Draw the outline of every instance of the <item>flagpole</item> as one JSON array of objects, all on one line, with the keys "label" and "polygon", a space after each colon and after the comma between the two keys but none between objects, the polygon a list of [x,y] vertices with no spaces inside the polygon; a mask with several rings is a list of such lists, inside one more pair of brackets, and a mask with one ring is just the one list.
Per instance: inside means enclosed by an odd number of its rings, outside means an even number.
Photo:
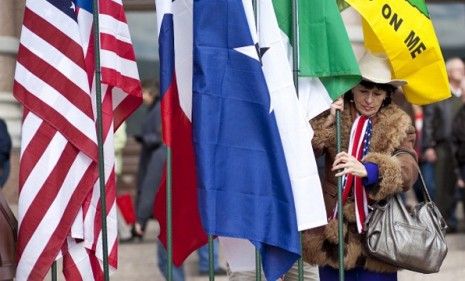
[{"label": "flagpole", "polygon": [[[261,258],[259,250],[255,247],[255,261],[256,265],[255,272],[256,275],[255,280],[257,281],[261,281]],[[258,31],[259,31],[258,20],[259,12],[258,14],[259,5],[257,1],[259,0],[252,0],[252,3],[254,12],[255,24],[257,32],[258,37],[259,36]]]},{"label": "flagpole", "polygon": [[293,40],[292,45],[293,51],[292,55],[293,59],[293,79],[296,91],[297,98],[298,96],[299,98],[299,84],[298,80],[299,68],[299,48],[298,19],[298,0],[293,0],[292,3],[292,37],[293,35],[292,42]]},{"label": "flagpole", "polygon": [[209,280],[212,281],[215,279],[214,270],[214,250],[213,237],[210,233],[208,236],[208,243],[209,261]]},{"label": "flagpole", "polygon": [[[342,187],[342,176],[339,176],[337,183],[337,194],[338,200],[337,204],[338,216],[338,245],[339,245],[338,249],[339,271],[339,281],[344,281],[344,250],[343,227],[343,222]],[[341,153],[341,121],[340,110],[336,110],[336,147],[337,153]]]},{"label": "flagpole", "polygon": [[100,54],[99,5],[99,0],[94,0],[93,3],[94,43],[95,74],[96,104],[97,120],[96,124],[97,128],[98,156],[98,164],[99,178],[100,194],[101,212],[102,234],[103,265],[104,277],[105,281],[109,281],[108,252],[107,229],[107,223],[106,219],[107,215],[106,204],[105,176],[104,167],[103,131],[101,96],[101,77]]},{"label": "flagpole", "polygon": [[[292,3],[292,46],[293,50],[292,54],[293,60],[293,79],[295,87],[297,97],[299,97],[299,84],[298,80],[299,70],[299,45],[298,22],[298,0],[293,0]],[[303,263],[302,257],[298,259],[298,280],[300,281],[304,280]],[[301,242],[303,237],[299,231],[300,237]],[[302,241],[301,244],[301,253],[302,251]]]},{"label": "flagpole", "polygon": [[167,228],[167,261],[168,259],[167,266],[167,277],[168,281],[173,281],[173,259],[172,236],[172,153],[171,148],[167,145],[167,169],[166,192],[166,202],[167,202],[166,206]]},{"label": "flagpole", "polygon": [[256,247],[255,250],[255,258],[256,268],[255,272],[256,276],[255,280],[257,281],[261,281],[261,258],[259,250]]},{"label": "flagpole", "polygon": [[57,281],[57,263],[55,260],[52,264],[51,273],[52,276],[51,276],[52,281]]},{"label": "flagpole", "polygon": [[[255,272],[256,276],[255,280],[257,281],[261,281],[261,258],[260,253],[257,247],[255,247],[255,261],[256,265]],[[252,2],[255,18],[255,23],[257,31],[257,36],[258,34],[258,5],[257,0],[253,0]]]}]

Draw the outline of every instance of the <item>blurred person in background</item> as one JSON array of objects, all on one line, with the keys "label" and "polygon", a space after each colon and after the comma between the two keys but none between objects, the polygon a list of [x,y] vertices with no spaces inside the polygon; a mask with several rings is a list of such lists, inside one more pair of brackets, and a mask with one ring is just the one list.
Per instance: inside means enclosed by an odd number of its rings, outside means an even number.
[{"label": "blurred person in background", "polygon": [[[208,244],[207,244],[198,249],[197,252],[199,257],[199,261],[198,265],[199,275],[203,276],[207,276],[209,273],[209,248]],[[215,276],[216,275],[225,275],[227,274],[226,270],[220,267],[219,262],[219,243],[218,239],[214,239],[213,241],[213,245],[214,265],[213,264]]]},{"label": "blurred person in background", "polygon": [[[136,205],[136,222],[132,229],[132,236],[142,241],[147,223],[153,215],[153,211],[155,198],[162,177],[164,165],[166,160],[166,147],[162,141],[162,129],[161,108],[159,92],[159,81],[146,80],[142,82],[143,96],[143,101],[147,108],[147,113],[143,121],[140,134],[134,136],[136,141],[142,145],[139,163],[138,173]],[[168,275],[167,268],[167,252],[158,240],[157,244],[158,266],[166,279]],[[177,267],[173,266],[173,281],[184,281],[185,277],[184,273],[183,266]]]},{"label": "blurred person in background", "polygon": [[142,124],[141,132],[135,136],[136,141],[142,145],[140,154],[137,179],[136,212],[136,222],[132,229],[133,236],[142,240],[147,223],[152,216],[155,197],[163,172],[163,168],[166,158],[166,148],[162,142],[161,111],[159,100],[158,82],[147,80],[142,82],[143,94],[143,101],[147,108],[147,112]]},{"label": "blurred person in background", "polygon": [[[459,58],[452,58],[446,61],[446,68],[449,80],[452,96],[445,100],[424,107],[423,115],[424,115],[422,136],[423,160],[423,170],[425,178],[431,179],[435,177],[436,200],[437,204],[449,226],[448,231],[455,232],[457,228],[457,220],[454,213],[453,198],[457,181],[454,171],[455,170],[452,150],[452,122],[462,103],[460,99],[462,92],[459,85],[465,76],[465,67],[463,61]],[[429,181],[429,186],[433,183]]]},{"label": "blurred person in background", "polygon": [[4,186],[9,176],[10,172],[10,156],[12,144],[10,135],[9,135],[6,124],[4,120],[0,118],[0,189]]},{"label": "blurred person in background", "polygon": [[456,115],[453,122],[452,127],[452,145],[454,157],[456,164],[455,172],[457,179],[454,196],[453,210],[455,210],[457,203],[461,201],[465,209],[465,94],[463,94],[465,91],[465,78],[461,84],[461,88],[462,94],[461,98],[462,102],[462,105],[459,111]]}]

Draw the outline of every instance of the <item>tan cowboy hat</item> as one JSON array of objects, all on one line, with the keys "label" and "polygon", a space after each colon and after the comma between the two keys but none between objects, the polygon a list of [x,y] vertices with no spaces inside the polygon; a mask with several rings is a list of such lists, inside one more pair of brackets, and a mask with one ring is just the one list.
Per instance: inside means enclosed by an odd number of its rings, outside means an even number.
[{"label": "tan cowboy hat", "polygon": [[361,73],[362,78],[368,81],[380,84],[389,84],[398,87],[407,84],[407,81],[403,80],[393,79],[392,80],[391,69],[386,57],[379,54],[375,55],[369,52],[365,52],[359,61],[359,66]]}]

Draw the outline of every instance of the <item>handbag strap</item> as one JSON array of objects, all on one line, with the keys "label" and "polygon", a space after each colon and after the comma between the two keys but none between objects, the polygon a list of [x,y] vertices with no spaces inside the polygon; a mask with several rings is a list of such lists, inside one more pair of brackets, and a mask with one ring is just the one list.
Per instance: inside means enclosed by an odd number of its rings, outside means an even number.
[{"label": "handbag strap", "polygon": [[0,192],[0,210],[3,214],[9,224],[15,235],[14,236],[16,241],[17,227],[17,220],[16,218],[9,207],[8,204],[3,196],[1,189]]},{"label": "handbag strap", "polygon": [[426,187],[426,184],[424,178],[416,160],[415,156],[410,152],[406,150],[401,149],[397,149],[393,154],[393,156],[397,156],[401,154],[407,154],[413,157],[415,161],[415,167],[416,167],[422,183],[421,188],[421,189],[424,199],[425,202],[432,202],[431,196],[430,195]]}]

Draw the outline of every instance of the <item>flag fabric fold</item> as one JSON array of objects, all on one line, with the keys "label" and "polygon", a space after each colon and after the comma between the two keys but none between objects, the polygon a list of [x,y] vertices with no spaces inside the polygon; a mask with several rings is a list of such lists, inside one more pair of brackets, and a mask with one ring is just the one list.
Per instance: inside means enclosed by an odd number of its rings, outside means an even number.
[{"label": "flag fabric fold", "polygon": [[389,1],[346,0],[363,18],[363,27],[365,47],[372,52],[385,54],[389,60],[393,71],[394,78],[404,80],[409,83],[402,87],[407,100],[412,103],[422,105],[440,101],[451,96],[445,65],[442,54],[426,4],[423,0]]},{"label": "flag fabric fold", "polygon": [[[191,112],[192,108],[192,60],[193,40],[192,27],[193,23],[192,10],[192,0],[182,0],[168,1],[156,1],[159,40],[161,110],[162,114],[163,141],[171,152],[172,174],[171,178],[172,202],[172,223],[173,259],[174,264],[178,266],[195,250],[207,243],[208,238],[201,224],[196,190],[197,181],[192,134]],[[160,224],[160,240],[163,245],[167,246],[166,195],[166,182],[167,172],[166,168],[155,201],[155,216]]]},{"label": "flag fabric fold", "polygon": [[[102,280],[101,220],[99,199],[97,142],[96,137],[94,67],[93,61],[92,0],[65,1],[51,0],[28,0],[26,4],[14,84],[14,95],[24,107],[22,131],[18,212],[19,219],[17,280],[43,280],[55,259],[64,257],[63,272],[68,280]],[[124,32],[124,28],[115,29],[114,22],[127,29],[121,1],[100,0],[102,51],[102,95],[105,165],[109,259],[110,267],[117,268],[117,255],[114,166],[113,131],[141,102],[140,88],[134,54],[128,32]],[[112,38],[110,44],[104,43],[103,37]]]},{"label": "flag fabric fold", "polygon": [[313,136],[313,131],[306,119],[305,113],[298,99],[293,81],[292,72],[287,59],[287,50],[280,31],[272,3],[267,0],[259,0],[258,5],[258,42],[261,52],[262,69],[270,96],[271,110],[274,112],[283,148],[292,188],[299,231],[323,225],[327,223],[326,211],[314,153],[310,141]]},{"label": "flag fabric fold", "polygon": [[[299,97],[303,104],[307,106],[307,117],[311,119],[328,108],[332,102],[358,83],[361,78],[357,62],[337,5],[336,1],[316,0],[318,1],[298,1],[298,45],[299,57]],[[278,22],[283,35],[289,43],[289,49],[291,49],[292,35],[292,10],[291,1],[283,0],[272,0],[275,9]]]}]

